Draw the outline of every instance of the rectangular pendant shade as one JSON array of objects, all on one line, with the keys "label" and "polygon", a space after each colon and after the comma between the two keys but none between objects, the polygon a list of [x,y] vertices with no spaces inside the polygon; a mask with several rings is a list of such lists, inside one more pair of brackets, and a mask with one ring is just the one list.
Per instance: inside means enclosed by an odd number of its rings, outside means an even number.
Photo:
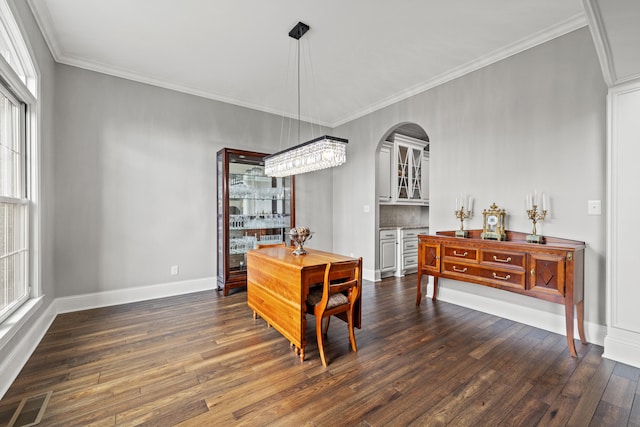
[{"label": "rectangular pendant shade", "polygon": [[339,138],[325,135],[271,155],[264,158],[265,162],[265,174],[274,177],[282,177],[304,173],[341,165],[346,162],[346,149],[347,139]]}]

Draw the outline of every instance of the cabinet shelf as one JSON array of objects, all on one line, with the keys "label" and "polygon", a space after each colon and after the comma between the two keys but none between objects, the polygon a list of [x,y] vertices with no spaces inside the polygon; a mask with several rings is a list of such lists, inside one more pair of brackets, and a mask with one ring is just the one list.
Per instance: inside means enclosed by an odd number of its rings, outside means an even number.
[{"label": "cabinet shelf", "polygon": [[283,197],[232,197],[234,198],[229,198],[229,201],[239,201],[237,202],[244,201],[277,201],[288,200],[287,198]]},{"label": "cabinet shelf", "polygon": [[289,225],[282,225],[280,226],[274,226],[254,227],[231,227],[228,229],[233,230],[240,230],[238,231],[247,230],[264,230],[285,229],[283,228],[290,229]]}]

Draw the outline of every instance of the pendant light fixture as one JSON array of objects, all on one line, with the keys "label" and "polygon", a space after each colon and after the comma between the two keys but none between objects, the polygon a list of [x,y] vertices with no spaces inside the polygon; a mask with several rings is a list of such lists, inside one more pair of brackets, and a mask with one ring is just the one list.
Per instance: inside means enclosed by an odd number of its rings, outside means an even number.
[{"label": "pendant light fixture", "polygon": [[[341,165],[346,162],[346,149],[347,139],[324,135],[265,157],[265,174],[274,177],[281,177],[299,174],[323,169]],[[300,21],[289,33],[289,36],[297,40],[297,73],[298,141],[300,141],[300,38],[311,28]]]}]

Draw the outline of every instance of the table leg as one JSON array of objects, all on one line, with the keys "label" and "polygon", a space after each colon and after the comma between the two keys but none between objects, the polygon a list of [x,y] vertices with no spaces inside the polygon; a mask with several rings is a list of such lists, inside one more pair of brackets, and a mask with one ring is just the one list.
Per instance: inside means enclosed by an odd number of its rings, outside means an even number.
[{"label": "table leg", "polygon": [[584,331],[584,301],[582,300],[576,304],[577,312],[578,330],[581,341],[583,344],[587,344],[587,343]]},{"label": "table leg", "polygon": [[567,342],[569,351],[572,357],[577,357],[577,354],[574,341],[574,327],[573,329],[574,321],[574,309],[573,302],[570,298],[565,304],[566,330]]},{"label": "table leg", "polygon": [[421,269],[418,269],[417,282],[417,291],[416,302],[416,306],[420,306],[422,296],[421,291],[422,282],[421,284],[422,274]]},{"label": "table leg", "polygon": [[438,277],[436,276],[434,276],[434,286],[432,298],[433,301],[436,301],[437,297],[438,285]]}]

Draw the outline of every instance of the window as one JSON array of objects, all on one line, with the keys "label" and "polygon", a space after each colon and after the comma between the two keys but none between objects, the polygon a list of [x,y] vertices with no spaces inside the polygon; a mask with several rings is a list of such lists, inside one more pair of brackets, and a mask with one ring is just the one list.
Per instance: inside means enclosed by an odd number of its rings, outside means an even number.
[{"label": "window", "polygon": [[24,146],[24,137],[25,109],[5,88],[0,86],[0,321],[7,317],[14,309],[28,298],[28,201],[25,196],[24,179],[25,165]]},{"label": "window", "polygon": [[39,284],[30,287],[30,282],[37,279],[39,263],[29,245],[37,245],[39,229],[38,222],[34,216],[32,207],[37,205],[37,164],[36,113],[37,109],[36,90],[37,75],[26,45],[7,0],[0,0],[0,324],[32,297],[39,296]]}]

